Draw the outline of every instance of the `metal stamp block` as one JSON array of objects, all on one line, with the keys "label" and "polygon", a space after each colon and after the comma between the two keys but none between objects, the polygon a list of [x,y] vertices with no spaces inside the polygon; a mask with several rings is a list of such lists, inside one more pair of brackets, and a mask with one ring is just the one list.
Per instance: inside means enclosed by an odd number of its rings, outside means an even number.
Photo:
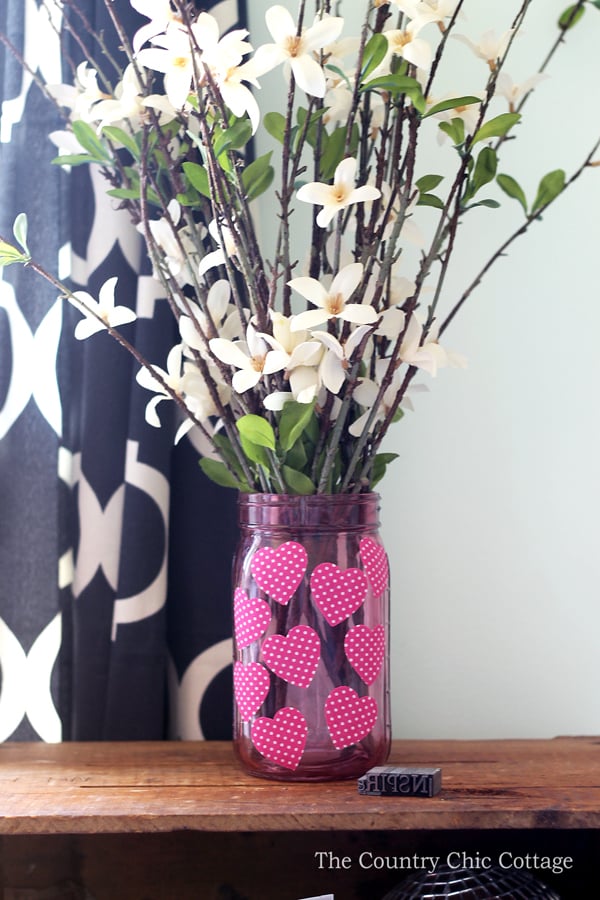
[{"label": "metal stamp block", "polygon": [[425,768],[386,766],[372,768],[358,779],[358,794],[364,794],[384,796],[414,796],[433,797],[441,791],[441,768]]}]

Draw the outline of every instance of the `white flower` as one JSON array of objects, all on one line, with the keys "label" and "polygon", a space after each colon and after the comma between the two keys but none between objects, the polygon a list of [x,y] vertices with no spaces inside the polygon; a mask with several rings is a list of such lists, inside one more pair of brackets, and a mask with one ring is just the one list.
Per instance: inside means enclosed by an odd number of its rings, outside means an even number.
[{"label": "white flower", "polygon": [[409,321],[400,349],[400,359],[407,364],[424,370],[434,377],[437,373],[438,368],[445,366],[465,367],[466,363],[463,357],[446,352],[438,343],[436,329],[432,327],[423,341],[423,327],[413,312]]},{"label": "white flower", "polygon": [[218,21],[215,17],[205,12],[201,12],[192,27],[192,32],[195,40],[202,53],[202,63],[208,67],[214,73],[227,71],[229,68],[238,66],[244,56],[252,51],[252,47],[246,39],[249,32],[245,29],[234,29],[221,37]]},{"label": "white flower", "polygon": [[479,58],[486,62],[491,70],[494,71],[497,65],[497,60],[503,56],[507,48],[513,32],[511,29],[507,31],[499,37],[494,30],[487,30],[476,43],[464,35],[452,35],[455,39],[467,45],[475,54]]},{"label": "white flower", "polygon": [[352,332],[346,341],[342,343],[333,336],[327,332],[315,332],[313,337],[319,340],[327,349],[319,367],[319,374],[323,384],[332,394],[338,394],[346,378],[346,373],[353,355],[365,337],[372,329],[367,325],[361,325]]},{"label": "white flower", "polygon": [[[365,408],[365,412],[350,425],[348,431],[353,437],[359,437],[365,429],[377,399],[382,383],[388,372],[390,363],[389,359],[381,359],[376,363],[375,379],[363,379],[355,389],[352,396],[358,405]],[[404,374],[396,367],[391,375],[390,383],[380,399],[375,413],[369,426],[369,432],[372,432],[376,424],[384,420],[394,405],[403,380]],[[400,409],[413,409],[413,404],[407,392],[419,392],[429,390],[425,385],[410,385],[407,390],[399,405]]]},{"label": "white flower", "polygon": [[98,74],[96,69],[88,67],[87,62],[81,62],[76,69],[75,85],[64,84],[48,85],[47,90],[59,105],[67,107],[71,110],[73,120],[81,119],[85,121],[91,121],[91,110],[99,100],[105,99],[109,96],[99,88],[97,81]]},{"label": "white flower", "polygon": [[310,335],[304,330],[293,331],[294,317],[289,318],[278,312],[271,311],[273,335],[260,334],[272,349],[279,351],[286,356],[285,377],[290,384],[291,392],[275,392],[266,397],[264,403],[268,409],[281,409],[284,402],[291,398],[302,403],[310,403],[315,397],[320,385],[318,370],[323,351],[321,343],[310,339]]},{"label": "white flower", "polygon": [[388,53],[382,66],[388,65],[393,56],[399,56],[421,69],[427,70],[431,67],[432,53],[431,45],[426,41],[418,36],[421,29],[428,23],[424,20],[414,18],[402,29],[391,29],[383,32],[384,36],[388,42]]},{"label": "white flower", "polygon": [[85,318],[77,323],[74,333],[75,339],[82,340],[108,327],[115,328],[134,321],[137,317],[134,311],[125,306],[115,306],[115,288],[118,280],[115,276],[105,282],[100,289],[98,302],[90,294],[84,291],[76,291],[68,299],[79,311],[84,313]]},{"label": "white flower", "polygon": [[[226,259],[237,255],[237,249],[234,237],[231,231],[226,225],[222,225],[220,230],[216,220],[212,220],[208,227],[208,231],[215,242],[218,246],[218,249],[204,256],[200,263],[198,270],[198,274],[202,276],[210,269],[220,265],[225,265]],[[221,244],[221,233],[223,240],[223,247]]]},{"label": "white flower", "polygon": [[326,89],[326,79],[322,67],[313,54],[338,39],[343,26],[343,19],[339,17],[325,16],[315,19],[313,25],[305,29],[299,35],[297,26],[289,10],[277,4],[266,11],[265,20],[274,42],[259,47],[254,56],[254,61],[260,73],[267,72],[282,63],[290,69],[298,86],[308,94],[317,97],[323,97]]},{"label": "white flower", "polygon": [[[165,387],[151,371],[144,367],[137,372],[136,380],[140,386],[157,394],[146,404],[145,417],[147,423],[154,427],[160,427],[161,423],[157,413],[156,408],[161,401],[174,399]],[[167,371],[155,366],[151,368],[163,380],[166,385],[179,395],[183,395],[182,368],[182,358],[183,348],[180,343],[171,349],[167,358]]]},{"label": "white flower", "polygon": [[[422,8],[423,14],[427,15],[430,21],[441,23],[447,18],[451,17],[454,13],[458,5],[458,0],[422,0]],[[427,6],[429,9],[425,9]]]},{"label": "white flower", "polygon": [[139,51],[143,44],[160,33],[165,31],[173,23],[181,25],[181,18],[178,13],[174,11],[170,0],[130,0],[131,6],[138,12],[151,20],[140,28],[133,37],[132,46],[135,54]]},{"label": "white flower", "polygon": [[348,206],[355,203],[375,200],[381,196],[380,192],[376,187],[368,185],[355,187],[355,179],[357,161],[350,157],[341,161],[336,168],[333,185],[318,182],[314,182],[303,185],[296,194],[298,200],[324,207],[317,216],[316,223],[321,227],[326,227],[336,214]]},{"label": "white flower", "polygon": [[510,75],[503,70],[498,77],[496,85],[496,94],[505,97],[509,104],[511,111],[516,107],[520,100],[537,86],[542,81],[549,77],[542,73],[538,73],[518,84],[515,83]]},{"label": "white flower", "polygon": [[253,135],[255,133],[260,122],[260,112],[258,104],[252,92],[243,82],[251,82],[256,88],[260,87],[256,79],[256,68],[253,59],[242,65],[228,68],[224,73],[215,73],[215,80],[224,101],[227,106],[236,117],[240,118],[246,113],[251,121]]},{"label": "white flower", "polygon": [[193,54],[189,35],[172,24],[167,29],[165,33],[156,36],[151,40],[155,46],[140,50],[137,57],[138,61],[147,68],[164,73],[164,86],[166,95],[175,109],[181,109],[185,104],[190,91],[194,72]]},{"label": "white flower", "polygon": [[[181,386],[185,393],[184,401],[187,407],[196,419],[200,421],[208,432],[212,434],[215,430],[208,420],[212,417],[218,416],[221,411],[209,386],[206,379],[193,363],[185,362],[183,368],[183,376],[181,380]],[[230,387],[224,384],[216,366],[209,366],[210,376],[214,383],[214,390],[221,406],[228,405],[231,395]],[[188,417],[182,423],[177,432],[175,443],[193,427],[193,421]]]},{"label": "white flower", "polygon": [[140,122],[146,111],[142,94],[143,89],[133,65],[128,65],[124,71],[121,82],[116,87],[113,98],[99,101],[93,108],[93,118],[100,122],[100,129],[105,125],[125,122],[136,130],[139,126]]},{"label": "white flower", "polygon": [[328,290],[318,280],[308,277],[300,277],[290,280],[289,285],[317,308],[300,313],[294,317],[291,327],[292,331],[309,328],[313,328],[325,323],[330,319],[338,318],[344,321],[359,324],[374,324],[378,317],[374,308],[364,304],[347,302],[361,282],[364,267],[359,263],[353,263],[340,270],[333,280]]},{"label": "white flower", "polygon": [[246,335],[246,341],[231,341],[220,338],[211,339],[209,343],[210,349],[214,356],[221,361],[238,369],[232,377],[232,386],[238,394],[256,386],[264,375],[272,374],[285,368],[287,360],[287,354],[276,350],[269,350],[266,342],[258,334],[252,324],[248,324]]},{"label": "white flower", "polygon": [[[148,220],[147,226],[152,240],[160,252],[160,259],[163,269],[180,284],[191,283],[190,260],[194,250],[190,236],[185,229],[177,229],[181,216],[181,207],[177,200],[171,200],[167,208],[168,216],[164,216],[157,220]],[[144,226],[142,222],[137,226],[137,230],[144,234]],[[154,271],[154,277],[161,278],[158,273]]]},{"label": "white flower", "polygon": [[188,309],[181,317],[179,321],[179,329],[181,337],[187,347],[198,351],[206,358],[208,349],[207,343],[209,339],[215,335],[230,340],[239,335],[239,316],[233,304],[230,303],[231,289],[229,282],[221,278],[211,286],[206,301],[206,312],[202,311],[196,303],[189,302]]}]

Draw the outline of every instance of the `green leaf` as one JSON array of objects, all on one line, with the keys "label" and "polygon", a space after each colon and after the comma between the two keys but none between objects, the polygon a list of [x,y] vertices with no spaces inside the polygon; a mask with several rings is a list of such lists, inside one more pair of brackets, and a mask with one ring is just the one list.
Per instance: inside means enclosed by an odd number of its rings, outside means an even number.
[{"label": "green leaf", "polygon": [[419,206],[433,207],[439,209],[443,209],[444,205],[443,201],[435,195],[430,193],[421,193],[416,205]]},{"label": "green leaf", "polygon": [[512,127],[517,124],[521,118],[520,113],[503,113],[483,124],[473,137],[472,144],[495,137],[504,137]]},{"label": "green leaf", "polygon": [[202,458],[199,462],[202,471],[214,482],[223,487],[233,488],[245,491],[249,491],[249,486],[245,483],[240,481],[232,474],[224,463],[219,461],[208,458]]},{"label": "green leaf", "polygon": [[84,121],[78,120],[74,120],[72,124],[73,133],[79,143],[87,153],[94,157],[95,161],[110,165],[112,164],[112,158],[110,153],[96,133],[93,127]]},{"label": "green leaf", "polygon": [[419,191],[423,193],[428,193],[436,188],[443,180],[445,176],[437,175],[425,175],[418,179],[415,183]]},{"label": "green leaf", "polygon": [[140,198],[139,190],[124,188],[114,188],[106,191],[107,195],[115,198],[127,200],[139,200]]},{"label": "green leaf", "polygon": [[302,473],[286,465],[282,465],[282,474],[286,485],[294,494],[307,495],[314,494],[316,489],[310,478]]},{"label": "green leaf", "polygon": [[272,155],[272,151],[269,152],[254,160],[243,170],[242,177],[242,181],[248,200],[252,200],[259,196],[269,187],[274,178],[274,169],[270,164],[270,160]]},{"label": "green leaf", "polygon": [[298,471],[304,471],[309,461],[309,458],[303,442],[299,439],[285,455],[285,464]]},{"label": "green leaf", "polygon": [[285,127],[286,119],[281,113],[275,112],[268,112],[263,118],[263,124],[266,130],[274,139],[283,144],[285,135]]},{"label": "green leaf", "polygon": [[87,154],[64,154],[52,159],[52,164],[59,165],[65,165],[76,166],[84,164],[101,163],[104,161]]},{"label": "green leaf", "polygon": [[523,190],[516,180],[509,175],[502,173],[498,175],[496,180],[500,188],[510,197],[518,201],[521,205],[526,215],[527,215],[527,202],[525,194]]},{"label": "green leaf", "polygon": [[373,90],[378,91],[385,91],[391,93],[394,97],[407,96],[411,101],[413,105],[421,114],[425,112],[426,106],[426,102],[422,92],[421,86],[417,80],[411,77],[398,73],[394,73],[376,78],[364,84],[360,88],[361,92]]},{"label": "green leaf", "polygon": [[343,159],[345,150],[346,132],[346,127],[342,126],[337,128],[329,135],[323,152],[321,158],[321,176],[324,181],[329,181],[333,176],[338,165]]},{"label": "green leaf", "polygon": [[361,80],[364,81],[372,71],[376,69],[383,60],[388,50],[388,42],[386,37],[380,33],[374,33],[365,45],[362,61]]},{"label": "green leaf", "polygon": [[114,126],[103,126],[102,133],[115,144],[120,145],[127,149],[135,160],[139,160],[141,157],[140,149],[134,137],[122,129]]},{"label": "green leaf", "polygon": [[477,158],[469,183],[465,196],[465,200],[472,198],[482,187],[494,180],[497,169],[497,155],[495,150],[490,147],[484,147],[480,152]]},{"label": "green leaf", "polygon": [[423,115],[423,119],[441,112],[449,110],[459,110],[464,107],[478,103],[482,103],[481,98],[473,96],[464,96],[441,101],[433,106]]},{"label": "green leaf", "polygon": [[24,263],[28,262],[30,258],[29,255],[21,252],[15,247],[8,243],[0,239],[0,268],[15,263]]},{"label": "green leaf", "polygon": [[450,138],[455,146],[461,146],[465,140],[465,130],[464,121],[460,118],[455,118],[448,122],[440,122],[438,127]]},{"label": "green leaf", "polygon": [[215,155],[219,157],[230,150],[240,149],[246,145],[252,136],[252,127],[250,122],[245,118],[240,119],[234,119],[231,125],[224,129],[215,129],[215,135],[213,147]]},{"label": "green leaf", "polygon": [[270,468],[270,460],[268,452],[265,447],[255,443],[250,440],[243,435],[240,435],[240,440],[243,451],[248,460],[262,466],[269,471]]},{"label": "green leaf", "polygon": [[275,451],[275,435],[272,427],[266,419],[254,414],[248,414],[241,417],[236,423],[237,428],[241,436],[256,445],[270,449]]},{"label": "green leaf", "polygon": [[469,209],[475,208],[481,206],[495,209],[500,207],[501,205],[498,201],[491,199],[485,199],[471,204],[464,208]]},{"label": "green leaf", "polygon": [[29,257],[29,251],[27,243],[28,225],[27,217],[25,213],[19,213],[16,218],[13,225],[13,233],[18,243]]},{"label": "green leaf", "polygon": [[558,169],[548,173],[542,178],[538,187],[537,195],[532,207],[531,214],[534,215],[550,203],[561,193],[565,186],[566,176],[564,170]]},{"label": "green leaf", "polygon": [[210,193],[208,173],[204,166],[190,162],[184,162],[182,168],[191,185],[202,195],[210,198]]},{"label": "green leaf", "polygon": [[598,9],[600,9],[600,0],[590,0],[591,4]]},{"label": "green leaf", "polygon": [[575,26],[585,13],[585,7],[581,6],[578,10],[576,4],[573,4],[565,9],[559,18],[558,25],[561,30],[566,31]]},{"label": "green leaf", "polygon": [[289,401],[284,404],[279,421],[279,440],[281,448],[285,452],[289,452],[303,434],[314,412],[314,403],[300,403],[296,401]]},{"label": "green leaf", "polygon": [[400,454],[387,452],[389,453],[380,453],[375,456],[371,473],[371,487],[373,487],[382,479],[385,474],[388,464],[398,458]]}]

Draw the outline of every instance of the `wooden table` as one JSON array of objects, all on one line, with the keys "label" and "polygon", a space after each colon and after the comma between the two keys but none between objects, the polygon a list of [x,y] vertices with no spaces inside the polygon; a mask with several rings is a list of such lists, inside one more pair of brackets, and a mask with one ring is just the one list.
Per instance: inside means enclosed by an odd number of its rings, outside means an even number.
[{"label": "wooden table", "polygon": [[[220,742],[0,744],[0,868],[5,900],[71,900],[214,900],[292,900],[332,892],[337,900],[377,899],[432,856],[481,868],[484,863],[517,862],[565,896],[584,897],[581,886],[594,873],[600,842],[600,738],[559,738],[545,741],[394,741],[391,764],[442,767],[442,791],[436,798],[359,796],[355,781],[318,784],[288,784],[247,777],[236,766],[230,744]],[[562,871],[553,871],[542,861],[562,859]]]}]

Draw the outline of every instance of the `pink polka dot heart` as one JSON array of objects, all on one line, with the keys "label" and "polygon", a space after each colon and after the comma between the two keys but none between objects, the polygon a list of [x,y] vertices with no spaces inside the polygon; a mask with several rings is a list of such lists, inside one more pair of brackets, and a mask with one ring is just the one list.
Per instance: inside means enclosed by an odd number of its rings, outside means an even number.
[{"label": "pink polka dot heart", "polygon": [[381,669],[385,655],[385,628],[381,625],[377,625],[372,629],[362,623],[349,629],[344,640],[344,644],[346,655],[352,666],[366,684],[371,685],[376,679]]},{"label": "pink polka dot heart", "polygon": [[256,749],[268,760],[291,770],[296,769],[301,759],[305,747],[308,730],[306,720],[300,711],[293,707],[285,707],[277,711],[273,719],[262,717],[256,719],[251,728],[251,738]]},{"label": "pink polka dot heart", "polygon": [[367,578],[361,569],[355,568],[343,570],[333,563],[322,563],[313,570],[310,581],[311,589],[314,601],[328,623],[333,626],[338,624],[346,619],[361,606],[365,599],[368,588]]},{"label": "pink polka dot heart", "polygon": [[265,632],[271,619],[271,612],[269,604],[260,598],[249,598],[243,589],[237,588],[234,594],[234,629],[237,647],[242,649],[248,646]]},{"label": "pink polka dot heart", "polygon": [[314,676],[320,660],[320,641],[318,635],[311,627],[304,625],[299,625],[290,629],[287,635],[272,635],[263,642],[262,653],[264,662],[274,673],[286,681],[299,687],[305,688],[309,686]]},{"label": "pink polka dot heart", "polygon": [[303,578],[307,567],[307,552],[301,544],[293,541],[282,543],[277,549],[267,547],[261,548],[253,556],[250,568],[257,584],[263,590],[274,600],[282,605],[287,605]]},{"label": "pink polka dot heart", "polygon": [[325,715],[330,735],[336,749],[342,749],[356,743],[370,733],[376,721],[378,709],[374,698],[366,696],[361,697],[351,688],[347,686],[340,686],[331,691],[325,703]]},{"label": "pink polka dot heart", "polygon": [[245,665],[237,661],[234,666],[234,695],[239,708],[242,720],[247,722],[259,709],[270,690],[270,677],[268,671],[259,663],[255,662]]},{"label": "pink polka dot heart", "polygon": [[383,594],[388,585],[389,579],[389,569],[387,557],[384,547],[371,538],[362,538],[359,545],[361,559],[365,571],[373,590],[374,597],[377,598]]}]

